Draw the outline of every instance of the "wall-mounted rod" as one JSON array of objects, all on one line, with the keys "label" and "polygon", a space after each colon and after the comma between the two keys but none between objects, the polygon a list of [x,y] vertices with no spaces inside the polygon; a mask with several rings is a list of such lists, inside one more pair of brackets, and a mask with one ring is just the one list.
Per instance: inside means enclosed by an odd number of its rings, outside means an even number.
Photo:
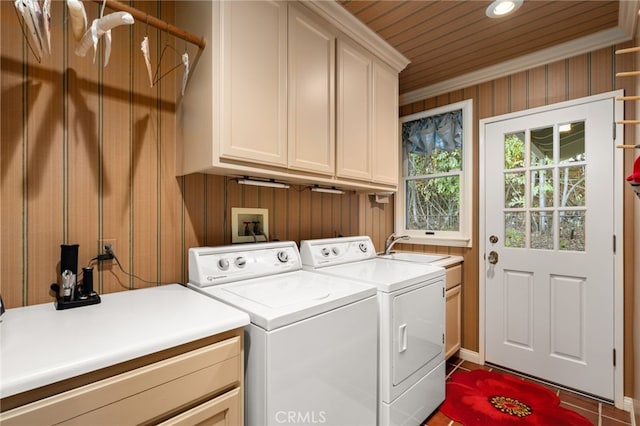
[{"label": "wall-mounted rod", "polygon": [[640,45],[639,47],[635,47],[629,48],[619,49],[614,52],[617,54],[623,54],[636,52],[640,51]]},{"label": "wall-mounted rod", "polygon": [[637,145],[617,145],[616,148],[627,149],[631,149],[640,148],[640,144],[635,144]]},{"label": "wall-mounted rod", "polygon": [[164,21],[154,17],[134,8],[115,0],[92,0],[96,3],[101,4],[105,3],[105,6],[115,11],[121,11],[130,13],[136,21],[149,24],[150,25],[161,30],[165,31],[174,36],[187,41],[197,46],[202,50],[206,45],[206,41],[202,38],[194,35],[178,27],[171,25]]},{"label": "wall-mounted rod", "polygon": [[640,75],[640,71],[631,71],[627,72],[622,72],[616,73],[616,77],[623,77],[636,76]]},{"label": "wall-mounted rod", "polygon": [[625,101],[636,100],[640,100],[640,96],[624,96],[620,97],[617,97],[616,100],[619,101]]},{"label": "wall-mounted rod", "polygon": [[618,120],[620,121],[616,121],[616,124],[640,124],[640,120]]}]

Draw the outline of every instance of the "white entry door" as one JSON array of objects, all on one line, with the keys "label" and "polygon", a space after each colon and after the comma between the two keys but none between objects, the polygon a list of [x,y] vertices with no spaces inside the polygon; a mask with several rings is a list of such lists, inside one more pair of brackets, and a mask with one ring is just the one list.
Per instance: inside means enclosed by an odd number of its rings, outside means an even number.
[{"label": "white entry door", "polygon": [[614,98],[608,98],[488,123],[484,127],[485,212],[484,217],[485,263],[485,357],[486,361],[607,399],[614,400],[614,156],[615,146],[613,138]]}]

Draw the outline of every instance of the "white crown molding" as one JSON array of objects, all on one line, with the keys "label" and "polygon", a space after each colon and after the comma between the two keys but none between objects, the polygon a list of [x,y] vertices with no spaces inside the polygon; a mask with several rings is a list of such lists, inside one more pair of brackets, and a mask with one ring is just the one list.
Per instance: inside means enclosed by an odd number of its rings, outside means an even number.
[{"label": "white crown molding", "polygon": [[619,0],[619,11],[618,26],[623,29],[625,33],[631,36],[635,35],[639,7],[640,5],[640,1],[636,0]]},{"label": "white crown molding", "polygon": [[[622,27],[617,27],[605,30],[571,41],[564,43],[507,61],[442,82],[400,95],[399,105],[404,105],[485,82],[554,62],[631,40],[633,32],[628,33]],[[635,22],[637,15],[637,7],[632,15]],[[634,0],[629,2],[622,1],[621,5],[628,3],[638,3]]]},{"label": "white crown molding", "polygon": [[391,66],[398,72],[402,71],[410,62],[407,58],[395,49],[376,33],[359,20],[338,3],[334,1],[318,0],[307,0],[300,3],[317,13],[341,31],[379,57]]}]

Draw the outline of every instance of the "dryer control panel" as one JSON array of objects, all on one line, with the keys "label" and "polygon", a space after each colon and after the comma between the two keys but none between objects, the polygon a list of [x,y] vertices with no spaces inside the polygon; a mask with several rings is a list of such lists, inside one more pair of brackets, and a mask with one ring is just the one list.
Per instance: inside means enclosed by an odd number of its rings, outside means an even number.
[{"label": "dryer control panel", "polygon": [[189,282],[195,286],[203,287],[271,275],[298,270],[302,268],[300,255],[295,242],[275,242],[271,243],[243,244],[234,246],[189,248]]},{"label": "dryer control panel", "polygon": [[377,257],[372,240],[367,236],[359,236],[355,237],[350,237],[310,240],[305,240],[301,241],[300,253],[303,265],[316,268],[359,261]]}]

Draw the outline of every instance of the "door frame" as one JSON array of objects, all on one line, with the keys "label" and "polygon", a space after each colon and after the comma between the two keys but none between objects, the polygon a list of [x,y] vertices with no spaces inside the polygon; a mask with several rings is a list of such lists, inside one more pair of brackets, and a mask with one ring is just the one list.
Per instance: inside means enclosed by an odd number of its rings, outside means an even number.
[{"label": "door frame", "polygon": [[[615,145],[624,143],[624,132],[623,125],[611,123],[615,128],[615,139],[612,144],[614,151],[614,230],[616,237],[616,250],[614,256],[614,341],[616,352],[614,375],[614,401],[616,408],[624,409],[624,275],[623,251],[624,245],[623,220],[623,194],[625,186],[623,155],[622,149],[616,149]],[[624,119],[624,104],[614,98],[625,95],[623,89],[520,111],[487,118],[479,120],[479,239],[478,243],[479,251],[479,360],[481,364],[485,363],[485,300],[486,284],[485,273],[487,269],[485,255],[486,246],[485,213],[485,202],[484,195],[486,190],[485,159],[485,128],[490,123],[522,117],[528,115],[555,110],[610,98],[614,99],[614,118],[616,122]]]}]

